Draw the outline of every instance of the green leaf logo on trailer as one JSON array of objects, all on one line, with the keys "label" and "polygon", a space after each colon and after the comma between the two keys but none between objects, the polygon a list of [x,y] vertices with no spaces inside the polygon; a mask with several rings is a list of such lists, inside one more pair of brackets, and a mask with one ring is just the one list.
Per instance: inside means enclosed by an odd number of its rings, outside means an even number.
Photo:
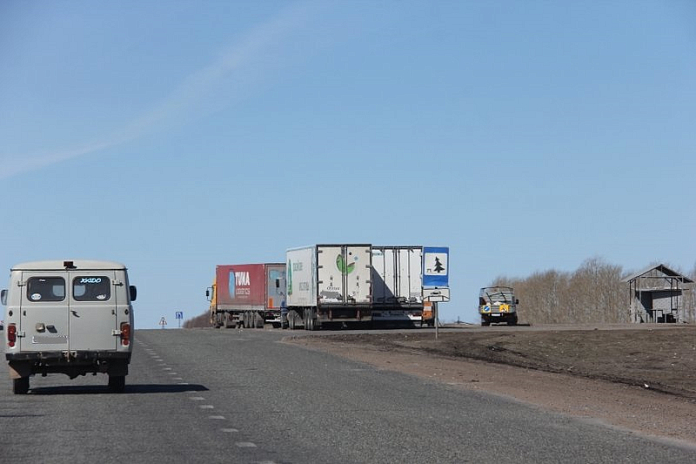
[{"label": "green leaf logo on trailer", "polygon": [[348,275],[355,270],[355,262],[347,263],[342,254],[338,254],[336,260],[336,264],[339,271],[344,275]]},{"label": "green leaf logo on trailer", "polygon": [[288,261],[286,269],[286,273],[287,283],[286,281],[287,289],[287,293],[288,295],[292,295],[293,291],[292,272],[292,262],[293,261],[289,260]]}]

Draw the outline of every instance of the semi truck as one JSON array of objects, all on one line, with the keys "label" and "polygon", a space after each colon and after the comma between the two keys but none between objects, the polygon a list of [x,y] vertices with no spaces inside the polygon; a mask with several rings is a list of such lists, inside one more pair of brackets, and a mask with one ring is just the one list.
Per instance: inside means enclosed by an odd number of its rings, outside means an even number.
[{"label": "semi truck", "polygon": [[0,300],[6,307],[5,353],[15,394],[26,394],[30,387],[30,376],[62,373],[73,379],[81,375],[103,373],[108,374],[108,387],[115,392],[123,392],[133,345],[133,305],[137,292],[134,286],[129,285],[127,270],[123,264],[109,261],[77,260],[60,261],[39,261],[18,264],[11,268],[9,288],[0,292]]},{"label": "semi truck", "polygon": [[372,274],[373,308],[372,312],[373,326],[403,326],[410,327],[423,324],[423,317],[424,305],[422,287],[423,250],[422,246],[372,246]]},{"label": "semi truck", "polygon": [[206,290],[206,296],[210,302],[210,316],[211,324],[217,328],[243,327],[250,328],[263,328],[265,323],[281,326],[281,309],[286,303],[286,269],[284,263],[264,263],[257,264],[217,265],[213,286]]},{"label": "semi truck", "polygon": [[286,253],[287,275],[287,323],[290,330],[302,326],[306,330],[313,330],[332,325],[339,326],[351,323],[370,323],[372,319],[372,253],[370,244],[320,244],[289,249]]},{"label": "semi truck", "polygon": [[493,323],[498,323],[505,322],[509,325],[516,325],[518,321],[517,312],[517,306],[520,302],[515,296],[513,287],[505,286],[482,287],[479,294],[479,310],[482,326],[487,326]]}]

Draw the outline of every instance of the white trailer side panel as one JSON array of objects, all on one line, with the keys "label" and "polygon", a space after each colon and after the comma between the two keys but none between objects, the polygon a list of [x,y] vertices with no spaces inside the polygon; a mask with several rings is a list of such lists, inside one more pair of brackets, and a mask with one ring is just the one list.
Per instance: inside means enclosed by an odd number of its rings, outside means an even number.
[{"label": "white trailer side panel", "polygon": [[287,264],[286,272],[287,286],[287,307],[309,307],[317,305],[317,288],[316,275],[317,271],[316,254],[316,248],[312,246],[287,250],[286,256]]},{"label": "white trailer side panel", "polygon": [[408,290],[403,292],[405,296],[407,294],[410,302],[414,302],[419,304],[423,304],[422,293],[422,268],[423,260],[422,247],[412,247],[401,251],[406,255],[408,262],[408,277],[402,276],[402,288],[408,285]]},{"label": "white trailer side panel", "polygon": [[393,305],[397,304],[422,305],[422,247],[416,246],[380,246],[372,248],[372,266],[374,301],[375,305]]},{"label": "white trailer side panel", "polygon": [[391,252],[383,247],[372,247],[372,276],[373,298],[374,304],[381,304],[385,303],[393,298],[393,292],[389,284],[391,271],[391,262],[388,256]]}]

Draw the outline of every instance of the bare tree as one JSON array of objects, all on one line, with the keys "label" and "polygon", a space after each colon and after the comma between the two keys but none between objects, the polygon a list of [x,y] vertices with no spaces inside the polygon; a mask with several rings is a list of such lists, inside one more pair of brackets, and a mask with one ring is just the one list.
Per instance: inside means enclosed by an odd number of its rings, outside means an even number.
[{"label": "bare tree", "polygon": [[208,310],[202,314],[191,319],[186,320],[183,325],[184,328],[195,328],[208,327],[212,327],[210,320],[210,314]]},{"label": "bare tree", "polygon": [[507,285],[513,287],[520,302],[519,309],[520,319],[532,323],[567,323],[624,322],[628,321],[626,294],[626,285],[621,281],[622,267],[606,263],[600,258],[587,259],[574,273],[551,270],[535,273],[525,279],[501,277],[496,278],[493,285]]}]

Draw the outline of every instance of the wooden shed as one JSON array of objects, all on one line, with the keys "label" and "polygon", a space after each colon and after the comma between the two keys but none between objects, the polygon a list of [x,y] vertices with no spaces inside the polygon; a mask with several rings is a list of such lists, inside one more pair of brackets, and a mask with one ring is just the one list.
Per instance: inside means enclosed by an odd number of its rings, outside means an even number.
[{"label": "wooden shed", "polygon": [[630,305],[629,310],[631,322],[638,323],[646,322],[661,323],[687,322],[693,320],[694,310],[693,286],[694,281],[660,264],[646,269],[623,279],[629,286]]}]

